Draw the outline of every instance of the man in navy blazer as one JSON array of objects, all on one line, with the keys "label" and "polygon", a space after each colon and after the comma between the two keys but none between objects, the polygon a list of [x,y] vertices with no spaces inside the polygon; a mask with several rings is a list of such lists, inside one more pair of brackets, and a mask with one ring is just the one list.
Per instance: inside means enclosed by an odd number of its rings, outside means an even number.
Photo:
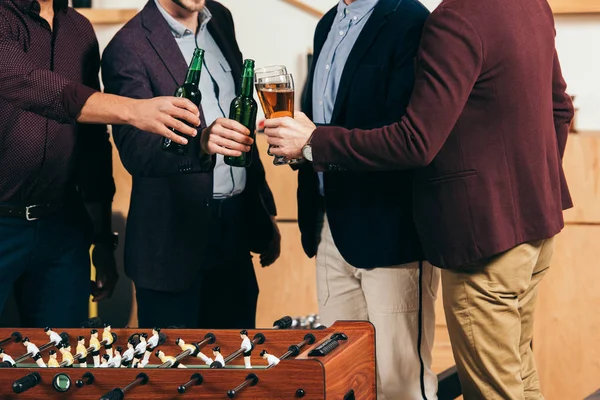
[{"label": "man in navy blazer", "polygon": [[[439,281],[439,271],[428,263],[423,263],[424,257],[412,217],[412,172],[351,172],[329,171],[319,175],[308,162],[299,168],[298,206],[303,246],[308,257],[317,257],[317,291],[321,321],[328,326],[336,320],[371,320],[376,328],[378,377],[378,399],[397,400],[435,399],[437,380],[431,369],[431,350],[433,345],[435,320],[434,307]],[[416,0],[342,0],[320,20],[315,32],[313,61],[302,106],[304,112],[317,123],[367,129],[395,121],[404,113],[414,82],[414,62],[423,26],[430,12]]]},{"label": "man in navy blazer", "polygon": [[[232,168],[223,163],[222,156],[211,156],[201,149],[201,135],[190,139],[189,156],[175,155],[161,150],[161,139],[128,126],[115,126],[113,134],[122,162],[133,178],[133,182],[125,245],[125,271],[135,284],[138,307],[139,326],[145,328],[175,326],[190,328],[254,328],[258,289],[250,252],[260,253],[263,266],[271,265],[278,257],[280,237],[274,221],[276,211],[273,197],[265,179],[265,174],[256,147],[252,165],[247,168]],[[196,46],[206,50],[200,85],[202,95],[200,132],[204,132],[204,140],[231,127],[241,127],[226,118],[230,103],[240,90],[243,57],[237,45],[231,13],[217,1],[205,0],[150,0],[142,11],[120,30],[105,50],[103,61],[103,79],[107,91],[135,98],[147,98],[172,94],[184,81],[189,63]]]}]

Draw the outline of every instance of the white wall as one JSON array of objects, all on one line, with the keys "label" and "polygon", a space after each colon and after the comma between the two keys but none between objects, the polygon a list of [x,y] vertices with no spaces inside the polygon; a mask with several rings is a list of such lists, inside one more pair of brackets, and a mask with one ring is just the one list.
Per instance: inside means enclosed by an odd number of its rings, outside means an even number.
[{"label": "white wall", "polygon": [[[307,71],[305,58],[307,51],[312,48],[312,41],[314,29],[318,19],[279,0],[220,0],[232,11],[236,24],[237,38],[245,57],[255,59],[258,65],[285,64],[296,79],[297,88],[302,88]],[[596,50],[600,41],[600,16],[560,16],[556,18],[557,32],[557,47],[570,94],[576,95],[576,106],[580,108],[577,121],[579,130],[600,130],[600,52]],[[95,7],[142,8],[146,0],[95,0]],[[101,47],[104,47],[119,27],[107,26],[97,28]],[[304,2],[324,12],[337,3],[335,0],[304,0]],[[433,9],[439,4],[441,0],[421,0],[428,8]]]}]

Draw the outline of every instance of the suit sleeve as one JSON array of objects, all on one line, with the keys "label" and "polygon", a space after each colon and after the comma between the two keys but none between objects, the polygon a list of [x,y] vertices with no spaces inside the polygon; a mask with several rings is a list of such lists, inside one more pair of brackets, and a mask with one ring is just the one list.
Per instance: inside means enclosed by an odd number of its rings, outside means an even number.
[{"label": "suit sleeve", "polygon": [[[162,137],[138,129],[128,125],[114,125],[113,130],[113,137],[122,162],[124,166],[132,176],[147,177],[164,177],[189,173],[212,172],[216,158],[201,152],[197,155],[179,156],[162,150]],[[124,39],[117,36],[104,52],[102,64],[102,74],[106,92],[131,98],[142,99],[147,99],[155,97],[147,71],[143,63],[143,57],[138,53],[134,44],[128,44]],[[201,139],[199,134],[196,138],[188,139],[191,147],[192,141]]]},{"label": "suit sleeve", "polygon": [[24,50],[22,45],[15,37],[14,33],[6,17],[0,11],[0,98],[20,109],[31,112],[62,123],[70,123],[75,120],[89,97],[97,91],[78,82],[72,81],[49,70],[39,69]]},{"label": "suit sleeve", "polygon": [[434,12],[426,23],[418,55],[418,67],[413,95],[405,115],[397,122],[379,129],[365,130],[356,129],[350,130],[337,127],[319,127],[315,130],[312,141],[315,171],[325,171],[335,168],[362,170],[386,170],[409,169],[428,165],[441,149],[462,112],[482,67],[483,55],[481,39],[469,21],[451,10],[440,8]]},{"label": "suit sleeve", "polygon": [[574,115],[574,108],[571,98],[566,92],[567,85],[563,77],[557,52],[555,52],[553,68],[553,110],[555,129],[557,137],[558,146],[561,158],[564,156],[570,125]]}]

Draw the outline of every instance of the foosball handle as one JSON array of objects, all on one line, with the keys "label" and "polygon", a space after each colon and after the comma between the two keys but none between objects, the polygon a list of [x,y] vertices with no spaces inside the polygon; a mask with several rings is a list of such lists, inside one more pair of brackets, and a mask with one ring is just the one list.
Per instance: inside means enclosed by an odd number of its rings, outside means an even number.
[{"label": "foosball handle", "polygon": [[18,394],[22,393],[38,385],[41,381],[41,377],[38,372],[34,372],[29,374],[24,377],[13,382],[12,387],[14,392]]},{"label": "foosball handle", "polygon": [[244,382],[234,389],[227,392],[227,396],[230,398],[234,398],[240,390],[249,385],[254,386],[258,383],[259,379],[255,374],[249,374]]},{"label": "foosball handle", "polygon": [[22,338],[22,336],[20,332],[13,332],[10,337],[0,341],[0,347],[8,343],[12,343],[13,342],[17,343],[21,342]]},{"label": "foosball handle", "polygon": [[136,380],[125,387],[121,389],[122,388],[116,388],[102,396],[100,400],[123,400],[127,391],[134,387],[138,385],[146,385],[149,379],[145,373],[141,373],[136,376]]},{"label": "foosball handle", "polygon": [[94,382],[95,378],[93,374],[89,372],[85,372],[87,373],[84,373],[81,380],[77,380],[75,384],[77,386],[76,387],[80,388],[86,385],[90,385]]},{"label": "foosball handle", "polygon": [[289,329],[292,325],[293,319],[289,316],[285,316],[278,320],[273,323],[273,329]]},{"label": "foosball handle", "polygon": [[183,385],[179,386],[177,390],[181,394],[185,393],[189,387],[196,385],[201,385],[203,382],[203,377],[200,373],[196,373],[191,376],[189,381]]}]

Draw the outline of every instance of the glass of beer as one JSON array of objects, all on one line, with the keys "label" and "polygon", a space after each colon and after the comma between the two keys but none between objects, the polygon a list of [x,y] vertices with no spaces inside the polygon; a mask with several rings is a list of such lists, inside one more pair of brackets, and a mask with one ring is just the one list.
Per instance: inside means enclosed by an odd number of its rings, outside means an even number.
[{"label": "glass of beer", "polygon": [[[288,73],[285,66],[271,66],[255,70],[255,84],[257,93],[266,118],[294,117],[294,85],[293,76]],[[275,165],[298,164],[303,160],[299,159],[293,159],[289,160],[285,157],[281,156],[275,156],[273,164]],[[272,155],[270,150],[272,146],[269,146],[268,154]]]}]

